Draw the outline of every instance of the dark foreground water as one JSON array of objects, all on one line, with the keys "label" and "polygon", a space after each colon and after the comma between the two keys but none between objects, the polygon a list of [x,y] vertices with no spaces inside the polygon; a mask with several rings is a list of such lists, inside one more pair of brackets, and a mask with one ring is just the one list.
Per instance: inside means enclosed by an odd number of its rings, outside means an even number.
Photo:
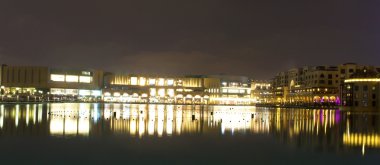
[{"label": "dark foreground water", "polygon": [[57,103],[55,104],[22,104],[18,105],[10,104],[0,105],[0,164],[378,164],[380,160],[380,113],[358,113],[335,110],[276,109],[246,107],[173,105],[113,104]]}]

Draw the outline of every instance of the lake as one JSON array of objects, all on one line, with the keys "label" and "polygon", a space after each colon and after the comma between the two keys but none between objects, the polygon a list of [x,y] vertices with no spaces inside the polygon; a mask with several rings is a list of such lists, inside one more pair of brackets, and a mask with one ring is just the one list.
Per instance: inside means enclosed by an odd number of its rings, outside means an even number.
[{"label": "lake", "polygon": [[380,112],[349,112],[336,109],[295,109],[265,108],[250,106],[220,106],[186,105],[130,104],[69,103],[52,103],[50,104],[0,104],[0,157],[2,164],[152,164],[291,164],[373,164],[380,161]]}]

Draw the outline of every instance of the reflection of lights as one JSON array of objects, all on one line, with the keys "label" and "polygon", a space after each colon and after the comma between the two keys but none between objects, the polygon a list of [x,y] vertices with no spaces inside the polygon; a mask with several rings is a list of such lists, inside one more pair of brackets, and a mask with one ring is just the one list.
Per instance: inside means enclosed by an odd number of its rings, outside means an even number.
[{"label": "reflection of lights", "polygon": [[378,148],[380,147],[380,134],[370,134],[352,133],[343,133],[343,144],[353,146],[362,146]]},{"label": "reflection of lights", "polygon": [[1,106],[0,110],[1,108],[0,113],[0,128],[3,128],[4,120],[4,105],[1,105]]},{"label": "reflection of lights", "polygon": [[159,137],[161,137],[163,135],[164,125],[164,105],[158,105],[157,114],[157,132]]},{"label": "reflection of lights", "polygon": [[19,117],[19,105],[16,105],[16,111],[15,122],[15,126],[18,127]]}]

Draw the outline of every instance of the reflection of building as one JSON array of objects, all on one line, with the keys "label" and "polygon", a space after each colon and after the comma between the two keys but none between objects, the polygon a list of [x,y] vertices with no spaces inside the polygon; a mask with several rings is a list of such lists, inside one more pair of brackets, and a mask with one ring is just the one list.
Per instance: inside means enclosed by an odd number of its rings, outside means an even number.
[{"label": "reflection of building", "polygon": [[211,103],[211,98],[217,97],[220,83],[219,79],[206,77],[207,76],[178,76],[172,77],[137,75],[118,75],[110,74],[105,76],[105,87],[103,91],[104,99],[105,101],[126,102],[140,102],[163,103],[173,103],[196,104],[206,104]]},{"label": "reflection of building", "polygon": [[365,68],[363,69],[359,69],[354,73],[348,79],[344,80],[344,85],[342,87],[341,93],[344,106],[357,107],[371,109],[379,109],[380,97],[380,72],[379,74],[380,69],[372,68]]}]

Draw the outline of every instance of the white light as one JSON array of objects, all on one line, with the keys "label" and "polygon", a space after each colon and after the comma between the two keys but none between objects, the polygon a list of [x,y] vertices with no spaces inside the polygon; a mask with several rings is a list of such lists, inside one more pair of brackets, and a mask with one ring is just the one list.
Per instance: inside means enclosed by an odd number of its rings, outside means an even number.
[{"label": "white light", "polygon": [[97,96],[101,96],[101,91],[99,90],[93,90],[91,93],[91,95],[97,97]]},{"label": "white light", "polygon": [[146,82],[146,78],[142,77],[140,77],[139,85],[141,86],[145,86]]},{"label": "white light", "polygon": [[168,92],[169,97],[174,97],[174,89],[168,89],[167,94]]},{"label": "white light", "polygon": [[158,86],[164,86],[165,79],[161,78],[158,80]]},{"label": "white light", "polygon": [[79,95],[83,96],[87,96],[91,95],[91,91],[89,90],[79,90]]},{"label": "white light", "polygon": [[137,79],[138,81],[137,77],[131,77],[131,85],[137,85]]},{"label": "white light", "polygon": [[168,80],[167,81],[168,86],[173,86],[174,82],[174,80],[172,79]]},{"label": "white light", "polygon": [[92,77],[88,76],[80,76],[79,78],[79,82],[82,83],[91,83],[92,81]]},{"label": "white light", "polygon": [[120,93],[119,92],[115,92],[114,95],[115,97],[119,97],[120,95]]},{"label": "white light", "polygon": [[158,90],[158,94],[160,97],[164,97],[165,95],[165,89],[160,89]]},{"label": "white light", "polygon": [[64,75],[52,74],[51,75],[51,81],[57,81],[61,82],[65,81],[65,76]]},{"label": "white light", "polygon": [[78,78],[79,80],[78,76],[74,75],[66,75],[66,82],[78,82]]},{"label": "white light", "polygon": [[156,80],[154,79],[149,79],[149,85],[155,85]]}]

